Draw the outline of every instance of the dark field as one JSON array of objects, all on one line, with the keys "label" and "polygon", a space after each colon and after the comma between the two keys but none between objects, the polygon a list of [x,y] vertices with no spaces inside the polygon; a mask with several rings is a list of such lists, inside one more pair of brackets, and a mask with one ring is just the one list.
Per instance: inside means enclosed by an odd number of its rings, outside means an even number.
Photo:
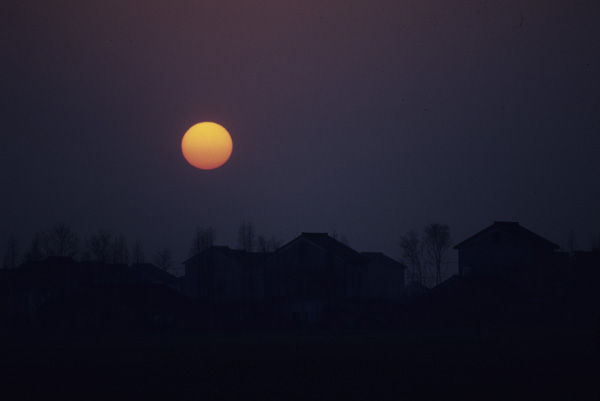
[{"label": "dark field", "polygon": [[24,337],[3,336],[1,363],[1,400],[41,400],[46,399],[214,400],[254,399],[265,400],[505,400],[600,400],[600,354],[593,331],[538,330],[487,332],[479,340],[473,332],[403,331],[382,333],[269,334],[207,336],[203,335],[155,335],[143,337],[123,336],[118,339],[58,338],[33,341]]}]

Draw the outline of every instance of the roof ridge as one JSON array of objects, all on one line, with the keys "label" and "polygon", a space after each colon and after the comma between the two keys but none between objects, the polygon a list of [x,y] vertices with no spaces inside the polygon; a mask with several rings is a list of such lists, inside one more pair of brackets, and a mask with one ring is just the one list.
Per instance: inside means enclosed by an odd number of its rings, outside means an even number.
[{"label": "roof ridge", "polygon": [[545,247],[550,247],[557,250],[559,246],[536,233],[524,227],[517,222],[512,222],[494,221],[493,224],[477,232],[453,247],[453,249],[459,249],[465,244],[486,233],[495,229],[499,229],[518,240],[533,245],[536,243]]}]

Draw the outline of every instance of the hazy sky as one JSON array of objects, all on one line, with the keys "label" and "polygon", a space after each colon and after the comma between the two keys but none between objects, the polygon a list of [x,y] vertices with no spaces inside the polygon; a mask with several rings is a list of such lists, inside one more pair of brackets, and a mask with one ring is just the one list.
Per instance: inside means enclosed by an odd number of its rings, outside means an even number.
[{"label": "hazy sky", "polygon": [[[600,7],[597,1],[350,0],[100,1],[3,0],[0,6],[1,80],[1,201],[0,252],[12,233],[27,247],[34,232],[65,221],[83,238],[101,228],[143,241],[148,260],[160,246],[174,248],[176,262],[185,260],[195,226],[212,225],[217,231],[217,243],[235,246],[239,223],[252,220],[258,232],[288,242],[303,231],[340,232],[358,251],[383,251],[398,258],[397,235],[435,221],[450,224],[455,244],[497,220],[513,220],[561,245],[572,228],[582,249],[600,232]],[[197,170],[186,163],[179,148],[182,136],[192,124],[212,120],[226,126],[234,141],[233,155],[227,164],[214,171]]]}]

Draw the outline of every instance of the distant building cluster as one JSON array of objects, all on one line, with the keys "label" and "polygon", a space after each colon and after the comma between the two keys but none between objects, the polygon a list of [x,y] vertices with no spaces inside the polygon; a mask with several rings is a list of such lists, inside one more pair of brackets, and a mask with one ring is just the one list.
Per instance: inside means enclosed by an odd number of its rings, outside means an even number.
[{"label": "distant building cluster", "polygon": [[389,303],[398,303],[402,300],[404,287],[405,266],[381,253],[371,252],[360,253],[324,233],[302,233],[299,237],[273,252],[249,252],[217,246],[213,246],[184,262],[185,268],[184,291],[188,296],[207,300],[212,303],[261,302],[269,306],[270,317],[291,326],[321,326],[343,324],[336,319],[353,320],[350,304],[370,302]]},{"label": "distant building cluster", "polygon": [[423,305],[430,313],[431,320],[444,325],[457,325],[473,322],[493,324],[575,324],[600,322],[600,251],[586,252],[582,251],[560,252],[559,246],[514,222],[497,222],[461,242],[454,247],[458,252],[458,274],[431,289]]},{"label": "distant building cluster", "polygon": [[[0,269],[0,325],[17,326],[111,327],[189,326],[210,329],[241,327],[267,327],[290,328],[355,325],[383,310],[392,310],[399,305],[403,295],[405,266],[381,253],[374,252],[360,253],[324,233],[303,233],[299,237],[273,252],[252,252],[221,246],[211,246],[184,262],[186,275],[177,278],[152,264],[112,264],[93,262],[78,262],[70,257],[52,257],[42,261],[26,262],[17,269]],[[388,313],[383,319],[395,319],[398,313]]]},{"label": "distant building cluster", "polygon": [[177,278],[152,264],[108,264],[96,262],[78,262],[69,257],[52,257],[45,260],[24,262],[19,268],[0,270],[0,329],[43,328],[50,330],[194,329],[215,330],[240,329],[316,329],[401,327],[412,324],[419,325],[488,327],[493,325],[561,323],[574,324],[600,319],[600,252],[558,252],[558,246],[514,222],[494,222],[493,224],[456,245],[459,256],[458,273],[431,289],[405,282],[406,266],[381,253],[357,251],[324,233],[304,233],[274,251],[253,252],[221,246],[209,246],[184,262],[185,275]]}]

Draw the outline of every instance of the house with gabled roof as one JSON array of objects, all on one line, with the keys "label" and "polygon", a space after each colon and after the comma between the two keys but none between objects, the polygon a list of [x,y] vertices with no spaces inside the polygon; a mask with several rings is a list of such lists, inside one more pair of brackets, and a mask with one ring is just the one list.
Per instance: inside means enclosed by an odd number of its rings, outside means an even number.
[{"label": "house with gabled roof", "polygon": [[[243,315],[249,315],[260,310],[269,310],[267,318],[285,325],[297,326],[328,321],[342,309],[346,310],[373,304],[363,300],[393,304],[401,299],[404,285],[404,266],[381,253],[371,252],[362,254],[324,233],[304,233],[272,253],[235,250],[225,246],[213,246],[185,261],[185,293],[224,310],[230,307],[235,309],[240,322],[244,321]],[[349,299],[353,303],[355,307],[349,307]]]},{"label": "house with gabled roof", "polygon": [[[87,313],[87,321],[97,319],[98,325],[102,324],[100,317],[96,313],[105,313],[108,321],[124,323],[126,319],[122,319],[118,316],[108,316],[113,312],[120,310],[124,311],[123,306],[109,297],[118,292],[124,294],[133,293],[142,287],[150,294],[167,293],[178,299],[184,299],[179,293],[180,286],[177,278],[151,264],[135,264],[130,266],[123,264],[111,264],[96,262],[80,262],[70,257],[51,257],[40,261],[26,261],[17,269],[4,269],[0,275],[0,326],[7,323],[7,319],[16,324],[30,324],[53,325],[52,320],[70,327],[78,318],[78,312]],[[138,311],[144,308],[153,309],[148,305],[153,302],[152,297],[132,297]],[[97,307],[95,310],[86,310],[87,305]]]},{"label": "house with gabled roof", "polygon": [[453,248],[458,250],[458,268],[460,276],[469,276],[485,278],[492,278],[520,289],[538,290],[552,285],[560,276],[560,264],[555,252],[559,246],[522,226],[517,222],[496,221],[491,225],[459,243]]},{"label": "house with gabled roof", "polygon": [[405,278],[405,272],[406,266],[395,260],[380,252],[363,252],[361,253],[369,259],[369,264],[367,273],[368,291],[370,297],[378,299],[386,299],[398,302],[402,300],[404,294]]},{"label": "house with gabled roof", "polygon": [[348,297],[359,297],[368,295],[367,274],[368,258],[344,244],[332,238],[326,233],[304,233],[279,249],[266,261],[267,275],[267,296],[271,298],[276,297],[281,297],[292,300],[330,300]]},{"label": "house with gabled roof", "polygon": [[265,290],[267,301],[278,303],[283,309],[281,313],[293,322],[305,324],[317,324],[337,319],[343,314],[356,312],[356,308],[364,301],[378,299],[386,301],[398,301],[401,297],[404,284],[404,266],[382,254],[374,252],[360,253],[325,233],[317,233],[303,232],[302,234],[279,249],[265,261]]}]

